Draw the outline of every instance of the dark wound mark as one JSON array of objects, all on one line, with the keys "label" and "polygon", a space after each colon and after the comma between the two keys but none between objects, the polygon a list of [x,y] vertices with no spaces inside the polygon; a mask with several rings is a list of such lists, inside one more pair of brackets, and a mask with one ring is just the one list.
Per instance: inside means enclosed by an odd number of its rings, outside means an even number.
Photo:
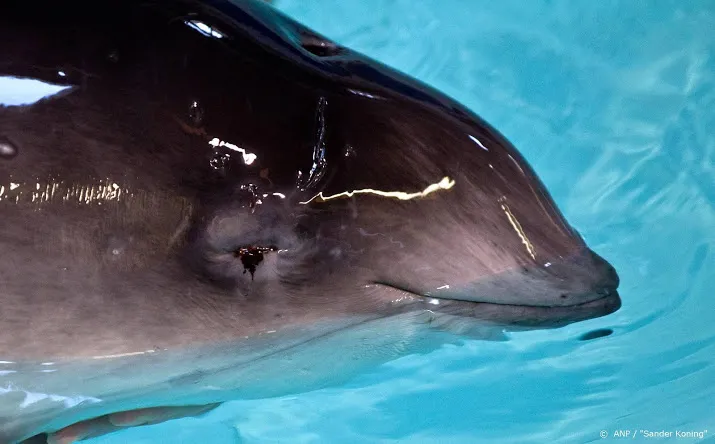
[{"label": "dark wound mark", "polygon": [[249,271],[253,280],[257,266],[263,261],[264,255],[266,253],[278,251],[276,247],[272,246],[268,247],[260,247],[250,246],[252,247],[241,248],[234,252],[234,255],[240,259],[244,267],[244,274]]},{"label": "dark wound mark", "polygon": [[609,336],[613,333],[613,329],[599,329],[583,334],[578,340],[584,341],[591,340],[603,337]]}]

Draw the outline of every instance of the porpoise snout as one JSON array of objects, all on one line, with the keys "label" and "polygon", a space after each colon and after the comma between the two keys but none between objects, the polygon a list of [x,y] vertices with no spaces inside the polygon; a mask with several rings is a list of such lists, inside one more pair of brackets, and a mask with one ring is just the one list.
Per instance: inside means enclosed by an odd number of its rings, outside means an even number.
[{"label": "porpoise snout", "polygon": [[602,257],[587,247],[578,253],[556,261],[545,263],[543,269],[548,276],[564,283],[564,292],[558,296],[567,303],[562,305],[574,305],[591,301],[615,293],[620,283],[620,279],[614,267]]},{"label": "porpoise snout", "polygon": [[567,256],[541,260],[536,263],[515,268],[476,280],[466,284],[456,285],[430,292],[430,296],[439,298],[457,300],[518,306],[549,307],[571,307],[586,304],[613,295],[617,295],[619,277],[613,266],[595,252],[584,246],[575,253]]},{"label": "porpoise snout", "polygon": [[614,267],[608,262],[595,252],[589,250],[593,260],[600,272],[601,277],[596,286],[596,290],[608,294],[616,291],[620,283],[620,278]]},{"label": "porpoise snout", "polygon": [[533,327],[555,327],[611,314],[621,308],[621,300],[618,291],[619,277],[613,266],[600,256],[585,246],[578,253],[540,264],[502,272],[460,287],[431,292],[429,297],[452,301],[451,311],[513,325]]}]

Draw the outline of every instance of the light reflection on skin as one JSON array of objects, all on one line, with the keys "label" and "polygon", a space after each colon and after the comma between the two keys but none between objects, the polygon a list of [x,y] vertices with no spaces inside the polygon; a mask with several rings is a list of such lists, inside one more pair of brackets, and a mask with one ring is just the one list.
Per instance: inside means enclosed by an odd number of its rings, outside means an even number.
[{"label": "light reflection on skin", "polygon": [[81,404],[87,404],[101,402],[101,399],[93,397],[75,396],[67,396],[26,391],[11,385],[4,387],[0,387],[0,396],[7,394],[8,395],[19,392],[24,394],[25,398],[19,407],[22,408],[26,408],[37,403],[50,401],[61,402],[67,408],[71,408]]},{"label": "light reflection on skin", "polygon": [[137,356],[147,354],[155,353],[158,351],[152,349],[148,350],[135,352],[122,353],[120,354],[106,355],[92,356],[92,359],[96,360],[109,359],[121,358],[122,357]]},{"label": "light reflection on skin", "polygon": [[[410,200],[423,197],[438,191],[451,189],[456,183],[448,177],[444,177],[440,182],[429,185],[423,192],[410,193],[395,191],[389,192],[371,189],[362,189],[344,192],[329,196],[324,196],[322,191],[310,199],[299,204],[308,204],[312,202],[322,203],[332,200],[351,197],[357,194],[364,194],[373,195],[401,200]],[[515,231],[522,241],[532,259],[536,260],[536,253],[533,245],[528,238],[515,215],[511,211],[509,207],[506,203],[506,197],[500,199],[501,207]]]},{"label": "light reflection on skin", "polygon": [[[121,186],[109,179],[100,180],[93,184],[87,184],[77,185],[51,179],[49,181],[30,183],[22,183],[10,182],[6,185],[0,184],[0,202],[8,201],[16,203],[25,202],[37,204],[39,209],[41,203],[60,202],[73,203],[83,205],[101,204],[113,201],[117,202],[125,198],[135,196],[132,191]],[[424,197],[435,192],[449,190],[455,186],[455,181],[445,176],[441,181],[430,185],[420,192],[411,193],[396,191],[383,191],[371,189],[362,189],[342,192],[334,195],[324,196],[322,192],[308,200],[300,203],[305,205],[312,202],[323,203],[332,200],[351,197],[355,195],[363,194],[403,200],[411,200]],[[500,205],[510,223],[526,248],[532,259],[536,260],[535,248],[528,238],[521,225],[506,203],[506,198],[500,198]],[[282,193],[271,193],[274,197],[285,198]]]},{"label": "light reflection on skin", "polygon": [[0,201],[28,202],[37,204],[51,202],[73,202],[81,204],[96,204],[100,205],[104,202],[119,201],[124,196],[134,196],[131,191],[108,179],[100,180],[93,184],[77,185],[51,179],[47,181],[32,183],[19,183],[11,182],[7,185],[0,185]]},{"label": "light reflection on skin", "polygon": [[[423,197],[440,190],[450,190],[456,183],[448,177],[444,177],[440,182],[429,185],[423,192],[410,193],[393,191],[389,192],[371,189],[363,189],[344,192],[329,196],[324,196],[321,192],[310,199],[299,204],[308,204],[312,202],[322,203],[330,200],[351,197],[357,194],[365,194],[398,199],[399,200],[410,200]],[[536,260],[536,253],[533,245],[528,238],[521,225],[506,203],[506,198],[502,197],[500,200],[501,207],[515,231],[522,241],[532,259]],[[446,287],[439,287],[441,289]]]},{"label": "light reflection on skin", "polygon": [[185,24],[205,36],[218,39],[221,39],[225,37],[225,35],[216,29],[210,26],[203,22],[196,20],[189,20],[184,22]]},{"label": "light reflection on skin", "polygon": [[521,226],[519,222],[506,203],[505,204],[506,199],[504,196],[501,200],[501,207],[517,234],[521,239],[532,259],[536,260],[535,250],[533,244],[529,240]]},{"label": "light reflection on skin", "polygon": [[443,190],[448,190],[455,186],[455,181],[445,176],[440,182],[431,184],[421,192],[410,193],[398,191],[383,191],[371,189],[362,189],[344,192],[329,196],[324,196],[322,191],[310,199],[299,204],[307,204],[313,202],[320,203],[341,198],[346,198],[351,197],[357,194],[364,194],[373,195],[401,200],[412,200],[418,198],[424,197],[432,193]]},{"label": "light reflection on skin", "polygon": [[[282,193],[271,193],[272,196],[278,197],[282,199],[285,199],[286,196]],[[264,198],[270,195],[268,194],[263,194],[263,196]]]},{"label": "light reflection on skin", "polygon": [[250,153],[234,144],[220,140],[219,138],[213,138],[209,143],[213,148],[221,147],[225,147],[231,150],[241,153],[245,164],[250,165],[255,162],[257,158],[257,154]]},{"label": "light reflection on skin", "polygon": [[51,97],[73,88],[72,86],[54,84],[36,79],[7,76],[0,76],[0,106],[26,106],[31,105],[43,99]]},{"label": "light reflection on skin", "polygon": [[475,137],[471,135],[469,135],[469,138],[473,141],[480,147],[484,150],[486,151],[490,151],[480,142],[482,141],[479,140]]},{"label": "light reflection on skin", "polygon": [[378,100],[382,99],[382,97],[371,94],[364,91],[362,91],[354,89],[348,89],[349,92],[355,95],[356,95],[372,99],[378,99]]}]

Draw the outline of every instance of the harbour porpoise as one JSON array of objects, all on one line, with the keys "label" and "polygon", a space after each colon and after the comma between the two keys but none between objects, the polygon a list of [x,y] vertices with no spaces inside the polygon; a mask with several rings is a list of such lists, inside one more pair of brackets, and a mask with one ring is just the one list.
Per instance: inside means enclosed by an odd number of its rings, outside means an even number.
[{"label": "harbour porpoise", "polygon": [[327,39],[258,0],[8,1],[0,19],[0,442],[69,443],[124,428],[202,413],[228,399],[278,396],[330,386],[397,357],[432,349],[461,334],[497,340],[505,330],[551,328],[612,313],[620,307],[617,272],[568,223],[533,170],[503,135],[462,105],[425,84]]}]

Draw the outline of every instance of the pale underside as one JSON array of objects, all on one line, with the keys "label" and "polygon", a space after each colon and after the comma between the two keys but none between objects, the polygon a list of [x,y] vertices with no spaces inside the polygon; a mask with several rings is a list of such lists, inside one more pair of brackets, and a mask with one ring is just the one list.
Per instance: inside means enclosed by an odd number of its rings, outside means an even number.
[{"label": "pale underside", "polygon": [[427,352],[447,342],[458,341],[468,328],[471,335],[486,339],[504,339],[500,327],[477,326],[449,316],[423,310],[386,317],[353,317],[262,334],[249,338],[186,350],[149,352],[135,355],[39,363],[0,363],[3,385],[0,389],[0,441],[12,443],[38,433],[57,430],[77,422],[115,412],[157,406],[209,404],[234,399],[264,398],[308,391],[341,383],[368,369],[410,353]]}]

